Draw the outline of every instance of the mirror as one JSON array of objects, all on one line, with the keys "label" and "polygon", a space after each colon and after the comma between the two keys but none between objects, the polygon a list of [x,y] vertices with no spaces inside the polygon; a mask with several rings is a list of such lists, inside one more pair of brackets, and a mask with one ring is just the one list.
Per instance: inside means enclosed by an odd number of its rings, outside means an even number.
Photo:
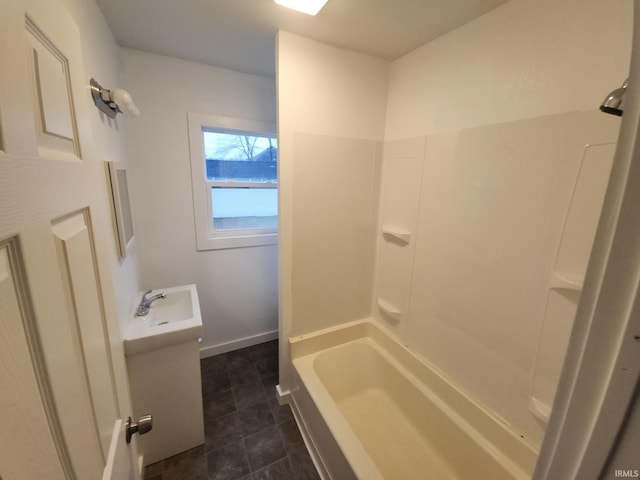
[{"label": "mirror", "polygon": [[126,258],[127,251],[134,237],[133,226],[128,189],[127,177],[127,173],[125,169],[117,168],[115,162],[106,162],[107,177],[109,182],[111,198],[113,225],[119,259]]}]

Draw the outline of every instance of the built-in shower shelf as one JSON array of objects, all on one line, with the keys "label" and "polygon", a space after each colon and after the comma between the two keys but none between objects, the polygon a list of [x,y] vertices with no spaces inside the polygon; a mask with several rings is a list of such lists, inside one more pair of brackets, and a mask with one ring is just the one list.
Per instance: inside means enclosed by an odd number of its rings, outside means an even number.
[{"label": "built-in shower shelf", "polygon": [[382,232],[385,237],[396,239],[402,243],[406,244],[410,243],[411,238],[411,234],[409,231],[402,229],[385,225],[382,225]]},{"label": "built-in shower shelf", "polygon": [[547,423],[550,417],[551,407],[537,398],[533,396],[529,397],[528,407],[530,412],[537,418],[542,422]]},{"label": "built-in shower shelf", "polygon": [[379,309],[387,319],[391,320],[394,323],[399,323],[402,315],[402,311],[397,308],[386,301],[378,297],[377,304]]},{"label": "built-in shower shelf", "polygon": [[575,274],[571,274],[564,272],[554,272],[552,275],[549,288],[557,290],[565,290],[582,291],[584,281],[583,277]]}]

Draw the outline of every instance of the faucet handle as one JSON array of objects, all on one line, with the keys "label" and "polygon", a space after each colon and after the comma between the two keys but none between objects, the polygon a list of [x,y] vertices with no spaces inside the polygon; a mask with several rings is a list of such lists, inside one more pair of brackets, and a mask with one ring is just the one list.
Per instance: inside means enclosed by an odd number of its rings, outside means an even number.
[{"label": "faucet handle", "polygon": [[153,292],[151,291],[153,290],[147,290],[147,291],[143,293],[140,303],[142,304],[142,303],[146,302],[147,299],[146,296],[147,295]]}]

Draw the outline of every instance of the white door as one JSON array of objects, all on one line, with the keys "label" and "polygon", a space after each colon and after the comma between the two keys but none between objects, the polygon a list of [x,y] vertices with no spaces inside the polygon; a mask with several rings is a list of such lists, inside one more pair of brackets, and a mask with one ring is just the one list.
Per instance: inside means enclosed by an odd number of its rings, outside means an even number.
[{"label": "white door", "polygon": [[[124,442],[123,419],[129,413],[120,411],[118,394],[127,398],[129,392],[117,391],[111,345],[117,333],[111,286],[109,255],[114,255],[113,241],[104,166],[92,145],[89,117],[92,113],[87,81],[84,77],[77,26],[57,0],[0,0],[0,426],[0,478],[5,480],[38,479],[133,479],[137,476],[132,448]],[[120,390],[127,390],[126,382],[117,382]]]}]

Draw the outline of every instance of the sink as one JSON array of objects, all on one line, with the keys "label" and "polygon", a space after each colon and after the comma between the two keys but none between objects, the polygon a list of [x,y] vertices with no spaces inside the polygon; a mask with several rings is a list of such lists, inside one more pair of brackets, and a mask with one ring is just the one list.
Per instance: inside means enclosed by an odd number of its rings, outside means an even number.
[{"label": "sink", "polygon": [[141,291],[136,297],[136,301],[124,335],[124,344],[125,354],[130,355],[144,352],[197,339],[202,336],[203,328],[198,296],[195,284],[153,290],[149,297],[159,293],[164,293],[167,297],[153,302],[147,315],[143,316],[135,316],[135,310],[142,295]]},{"label": "sink", "polygon": [[160,292],[164,293],[167,297],[155,301],[151,306],[148,314],[144,316],[136,316],[137,319],[141,319],[143,323],[150,327],[155,327],[173,323],[181,322],[186,320],[193,319],[194,315],[193,297],[190,289],[186,290],[181,289],[169,292],[168,289],[160,289],[148,295],[149,297]]},{"label": "sink", "polygon": [[203,335],[203,326],[196,286],[192,284],[168,288],[156,289],[147,295],[148,299],[161,293],[166,296],[152,301],[148,314],[136,317],[138,303],[142,297],[142,292],[137,293],[124,329],[124,345],[132,404],[135,412],[151,412],[154,417],[153,434],[138,437],[138,451],[144,455],[145,464],[154,463],[205,443],[200,366],[199,338]]}]

